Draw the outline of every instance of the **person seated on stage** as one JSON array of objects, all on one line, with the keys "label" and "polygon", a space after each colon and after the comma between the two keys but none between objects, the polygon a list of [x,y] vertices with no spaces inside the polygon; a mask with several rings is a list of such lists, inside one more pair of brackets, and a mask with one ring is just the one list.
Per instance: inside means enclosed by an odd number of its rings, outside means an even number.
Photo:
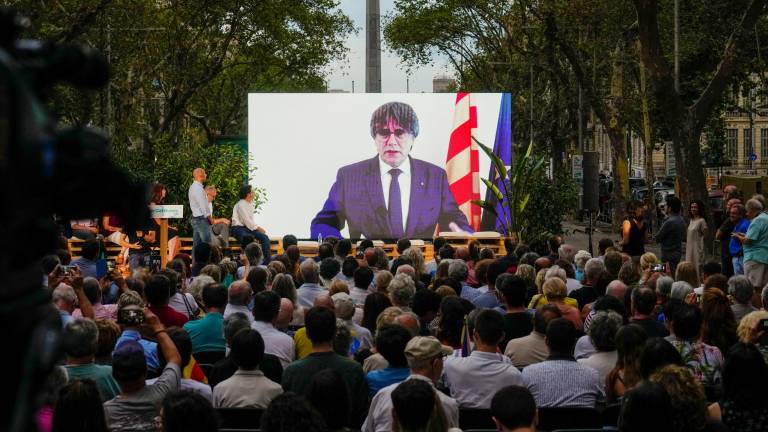
[{"label": "person seated on stage", "polygon": [[240,188],[239,196],[240,200],[234,205],[231,223],[231,231],[233,236],[244,246],[243,237],[246,235],[251,235],[259,241],[264,255],[264,264],[270,262],[270,240],[263,227],[260,227],[254,220],[254,212],[253,201],[255,197],[255,193],[250,185],[246,185]]},{"label": "person seated on stage", "polygon": [[106,213],[102,219],[102,223],[105,239],[112,243],[121,246],[121,250],[116,259],[116,264],[124,264],[127,262],[128,254],[128,250],[132,248],[139,248],[139,245],[128,243],[128,236],[123,231],[122,220],[116,215],[112,213]]},{"label": "person seated on stage", "polygon": [[99,232],[98,223],[98,219],[81,219],[79,220],[72,220],[70,223],[72,231],[72,237],[82,239],[82,240],[95,239]]},{"label": "person seated on stage", "polygon": [[205,189],[208,200],[211,213],[212,223],[211,227],[213,235],[212,241],[213,245],[225,248],[229,248],[230,220],[226,218],[213,218],[213,202],[217,195],[217,191],[214,185],[207,185]]}]

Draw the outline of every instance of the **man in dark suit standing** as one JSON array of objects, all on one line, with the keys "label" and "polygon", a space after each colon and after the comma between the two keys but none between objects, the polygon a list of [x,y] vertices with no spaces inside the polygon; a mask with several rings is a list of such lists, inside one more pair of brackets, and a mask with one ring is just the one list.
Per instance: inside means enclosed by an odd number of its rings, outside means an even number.
[{"label": "man in dark suit standing", "polygon": [[311,222],[311,237],[341,236],[340,230],[348,223],[350,238],[388,239],[403,238],[432,238],[438,225],[442,231],[472,231],[465,216],[460,210],[450,190],[445,171],[436,165],[409,157],[415,139],[419,132],[418,118],[410,105],[400,102],[389,102],[376,109],[371,118],[370,131],[378,152],[376,157],[345,166],[338,170],[336,180],[322,209]]}]

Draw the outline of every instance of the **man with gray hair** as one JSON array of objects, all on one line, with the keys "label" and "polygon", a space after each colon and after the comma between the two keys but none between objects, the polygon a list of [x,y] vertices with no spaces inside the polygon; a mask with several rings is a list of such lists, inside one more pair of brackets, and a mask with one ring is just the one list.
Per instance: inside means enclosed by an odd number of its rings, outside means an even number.
[{"label": "man with gray hair", "polygon": [[682,281],[675,281],[672,285],[670,295],[670,299],[676,299],[681,301],[685,301],[686,296],[694,292],[693,288],[688,282]]},{"label": "man with gray hair", "polygon": [[252,312],[248,306],[252,298],[253,293],[250,284],[244,280],[233,281],[228,288],[228,302],[223,315],[224,319],[235,313],[243,313],[252,325],[253,321],[253,317]]},{"label": "man with gray hair", "polygon": [[387,288],[392,305],[399,307],[404,311],[411,311],[410,307],[411,301],[416,291],[414,281],[407,273],[402,273],[396,275],[390,283]]},{"label": "man with gray hair", "polygon": [[355,301],[348,293],[339,292],[332,296],[334,307],[334,311],[337,318],[342,320],[349,331],[353,339],[350,351],[354,354],[360,350],[373,348],[373,339],[370,330],[357,324],[352,321],[355,311]]},{"label": "man with gray hair", "polygon": [[66,356],[66,362],[65,366],[69,380],[82,379],[92,379],[96,384],[101,395],[102,402],[112,399],[120,393],[120,387],[112,376],[112,367],[107,365],[97,365],[94,361],[98,339],[98,329],[93,320],[80,318],[73,321],[64,328],[61,336],[62,346]]},{"label": "man with gray hair", "polygon": [[83,317],[93,318],[93,311],[90,302],[83,292],[82,285],[82,278],[77,277],[73,282],[74,287],[64,283],[56,283],[56,287],[52,293],[52,302],[59,312],[63,328],[75,319],[71,316],[79,302]]},{"label": "man with gray hair", "polygon": [[573,264],[574,260],[575,251],[572,245],[568,244],[562,244],[558,249],[558,255],[559,259],[561,259]]},{"label": "man with gray hair", "polygon": [[734,299],[734,304],[730,305],[737,323],[740,322],[743,317],[752,312],[759,310],[751,304],[754,291],[751,282],[744,276],[739,275],[731,277],[728,281],[728,294]]},{"label": "man with gray hair", "polygon": [[744,273],[754,287],[764,287],[768,281],[768,214],[763,213],[763,204],[758,200],[753,198],[747,201],[746,205],[747,213],[747,217],[750,221],[749,227],[745,233],[733,232],[733,238],[743,245],[744,261]]},{"label": "man with gray hair", "polygon": [[605,382],[606,377],[615,366],[617,361],[618,355],[615,338],[616,334],[623,324],[623,319],[621,315],[613,311],[607,311],[603,310],[598,312],[593,319],[588,333],[589,339],[596,351],[587,357],[579,359],[577,361],[598,371],[600,382]]},{"label": "man with gray hair", "polygon": [[672,285],[674,282],[673,278],[665,275],[658,278],[656,282],[656,290],[663,303],[670,297]]},{"label": "man with gray hair", "polygon": [[469,274],[469,269],[465,261],[461,259],[457,259],[450,262],[448,269],[448,276],[452,279],[459,282],[462,286],[461,293],[459,293],[460,297],[472,301],[482,293],[470,286],[467,282]]},{"label": "man with gray hair", "polygon": [[[238,367],[230,356],[230,346],[235,334],[244,329],[250,329],[251,326],[248,318],[251,314],[245,314],[241,312],[235,312],[224,319],[223,327],[226,346],[226,357],[214,364],[208,376],[208,382],[213,389],[220,382],[229,378],[237,371]],[[263,358],[259,365],[259,369],[263,372],[265,376],[274,382],[279,384],[282,379],[283,368],[279,360],[275,355],[264,353]]]},{"label": "man with gray hair", "polygon": [[321,294],[327,292],[326,289],[319,285],[319,266],[313,259],[307,259],[301,263],[300,268],[301,279],[305,282],[297,289],[298,298],[297,303],[302,307],[309,310],[314,304],[315,298]]},{"label": "man with gray hair", "polygon": [[598,294],[594,287],[602,272],[605,271],[605,266],[603,262],[596,258],[590,258],[585,265],[584,274],[581,288],[575,290],[568,295],[577,301],[579,310],[580,310],[586,305],[593,302],[597,299]]}]

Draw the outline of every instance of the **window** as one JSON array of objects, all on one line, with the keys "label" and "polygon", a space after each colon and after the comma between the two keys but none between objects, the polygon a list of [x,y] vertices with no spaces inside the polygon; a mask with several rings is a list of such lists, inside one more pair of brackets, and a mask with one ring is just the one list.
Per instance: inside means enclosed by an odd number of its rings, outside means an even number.
[{"label": "window", "polygon": [[736,153],[737,135],[737,129],[733,128],[727,128],[726,131],[726,157],[731,160],[736,159],[737,155]]},{"label": "window", "polygon": [[760,161],[764,162],[768,161],[768,128],[761,128],[760,131],[761,146]]},{"label": "window", "polygon": [[750,156],[754,153],[753,149],[752,134],[752,129],[744,129],[743,134],[744,132],[744,158],[746,161],[750,161]]}]

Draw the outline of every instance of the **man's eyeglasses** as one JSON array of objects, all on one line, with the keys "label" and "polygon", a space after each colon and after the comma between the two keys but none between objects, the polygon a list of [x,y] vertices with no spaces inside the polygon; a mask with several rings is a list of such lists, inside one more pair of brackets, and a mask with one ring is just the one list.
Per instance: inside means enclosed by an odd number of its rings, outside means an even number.
[{"label": "man's eyeglasses", "polygon": [[394,134],[397,139],[400,139],[410,132],[401,128],[396,129],[394,132],[391,131],[387,128],[383,128],[376,130],[376,136],[379,138],[388,139]]}]

